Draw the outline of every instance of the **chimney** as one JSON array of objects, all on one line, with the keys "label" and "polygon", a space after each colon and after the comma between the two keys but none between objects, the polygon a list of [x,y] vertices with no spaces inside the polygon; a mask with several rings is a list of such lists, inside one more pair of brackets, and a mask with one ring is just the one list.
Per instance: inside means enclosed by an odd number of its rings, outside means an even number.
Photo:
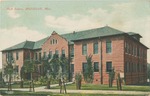
[{"label": "chimney", "polygon": [[75,31],[73,31],[73,34],[75,34]]}]

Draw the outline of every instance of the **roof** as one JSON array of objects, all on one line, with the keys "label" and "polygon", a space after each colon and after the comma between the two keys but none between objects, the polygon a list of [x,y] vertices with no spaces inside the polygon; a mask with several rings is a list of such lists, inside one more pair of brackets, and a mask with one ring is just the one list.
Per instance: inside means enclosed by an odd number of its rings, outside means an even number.
[{"label": "roof", "polygon": [[47,37],[45,38],[35,42],[33,49],[37,49],[41,48],[42,44],[49,38]]},{"label": "roof", "polygon": [[22,42],[13,46],[3,50],[1,51],[6,51],[20,49],[33,49],[34,45],[35,42],[29,41],[25,41],[23,42]]},{"label": "roof", "polygon": [[112,35],[125,34],[125,32],[117,30],[117,29],[112,28],[108,26],[103,27],[94,29],[87,30],[76,32],[71,33],[67,34],[60,35],[62,36],[68,40],[69,41],[73,41],[86,39],[100,37],[108,36]]},{"label": "roof", "polygon": [[[130,32],[126,33],[122,31],[112,28],[108,26],[106,26],[104,27],[98,28],[86,30],[82,31],[69,33],[65,34],[62,34],[61,36],[66,39],[69,43],[69,44],[73,44],[75,42],[73,41],[88,39],[100,37],[111,36],[115,35],[126,34],[131,35],[129,36],[135,35],[142,36],[136,33],[132,32]],[[30,41],[26,41],[13,46],[8,48],[2,51],[4,51],[19,49],[23,48],[30,49],[40,49],[44,43],[49,37],[47,37],[45,38],[35,42]]]},{"label": "roof", "polygon": [[45,38],[35,42],[31,41],[25,41],[15,45],[11,47],[7,48],[1,51],[6,51],[20,49],[40,49],[42,45],[48,38],[48,37]]},{"label": "roof", "polygon": [[140,37],[143,37],[139,34],[134,32],[128,32],[127,34],[131,36],[135,36],[136,35]]}]

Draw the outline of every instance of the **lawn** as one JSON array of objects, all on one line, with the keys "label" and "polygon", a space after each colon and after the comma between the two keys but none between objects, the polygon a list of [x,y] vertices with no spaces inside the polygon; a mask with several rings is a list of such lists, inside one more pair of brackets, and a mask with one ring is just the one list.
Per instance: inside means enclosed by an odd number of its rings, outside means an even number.
[{"label": "lawn", "polygon": [[[12,85],[12,88],[20,88],[20,82],[16,82],[10,85]],[[27,81],[23,83],[23,88],[29,88],[30,84],[29,86],[29,81]],[[35,87],[46,86],[46,84],[34,84]],[[5,88],[9,87],[8,86],[7,83],[4,87]]]},{"label": "lawn", "polygon": [[[81,90],[117,90],[117,88],[118,87],[114,86],[111,88],[108,87],[108,85],[104,85],[96,84],[98,85],[90,84],[82,84]],[[143,85],[139,86],[134,85],[136,86],[131,85],[133,86],[129,85],[126,85],[122,86],[122,89],[125,91],[147,91],[145,92],[150,91],[150,86],[141,86]],[[70,84],[72,85],[68,85],[66,86],[67,90],[76,89],[76,88],[75,84]],[[59,87],[53,87],[53,89],[59,89]]]},{"label": "lawn", "polygon": [[[75,93],[71,94],[60,94],[56,93],[44,92],[28,92],[18,91],[14,91],[10,94],[6,94],[6,91],[2,90],[4,91],[0,91],[0,95],[5,96],[17,96],[15,95],[20,96],[141,96],[141,95],[126,95],[120,94],[122,95],[114,94],[116,95],[112,94],[73,94]],[[143,94],[142,96],[145,96]]]}]

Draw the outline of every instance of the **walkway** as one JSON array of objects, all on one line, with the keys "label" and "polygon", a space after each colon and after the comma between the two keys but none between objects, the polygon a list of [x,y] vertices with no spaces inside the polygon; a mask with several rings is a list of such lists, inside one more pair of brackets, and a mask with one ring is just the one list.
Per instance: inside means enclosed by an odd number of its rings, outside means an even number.
[{"label": "walkway", "polygon": [[[134,91],[116,91],[106,90],[108,91],[104,90],[71,90],[67,89],[67,93],[78,93],[91,94],[120,94],[133,95],[145,95],[150,96],[150,92],[146,92]],[[38,92],[46,92],[59,93],[60,91],[60,89],[45,89],[43,90],[39,89],[35,89],[37,93]]]},{"label": "walkway", "polygon": [[[143,95],[150,96],[150,92],[135,91],[120,91],[106,90],[71,90],[67,89],[67,93],[77,93],[92,94],[119,94],[134,95]],[[59,93],[60,91],[60,89],[45,89],[45,86],[41,86],[43,87],[37,87],[35,88],[35,92],[46,92]],[[17,88],[12,90],[28,91],[29,91],[29,88],[25,88],[19,89],[21,88]],[[55,84],[51,85],[51,87],[55,87],[59,85],[58,84]],[[7,90],[7,88],[0,88],[0,90]],[[68,84],[72,84],[72,82],[68,82],[70,83],[66,83]]]}]

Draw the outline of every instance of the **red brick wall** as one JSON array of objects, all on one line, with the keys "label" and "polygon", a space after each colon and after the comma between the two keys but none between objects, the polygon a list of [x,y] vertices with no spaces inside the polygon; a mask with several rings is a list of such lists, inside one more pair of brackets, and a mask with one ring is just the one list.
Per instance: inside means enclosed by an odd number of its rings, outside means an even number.
[{"label": "red brick wall", "polygon": [[[120,72],[124,73],[124,37],[122,36],[118,37],[120,36],[115,36],[117,37],[110,37],[102,39],[102,67],[103,73],[102,71],[103,75],[103,78],[102,76],[103,80],[103,84],[108,84],[109,76],[107,72],[106,71],[106,62],[112,61],[110,62],[112,62],[112,66],[117,74],[117,72]],[[110,53],[106,53],[106,40],[111,40],[112,44],[112,52]]]},{"label": "red brick wall", "polygon": [[[126,80],[126,84],[134,84],[145,83],[147,79],[147,67],[146,69],[147,65],[147,57],[141,56],[140,57],[136,55],[133,55],[128,52],[129,53],[125,52],[125,62],[131,62],[133,63],[133,67],[135,67],[135,64],[139,64],[139,68],[141,68],[143,65],[144,67],[141,71],[137,69],[137,71],[126,72],[125,75]],[[130,44],[134,47],[140,48],[140,52],[142,52],[142,50],[145,51],[145,52],[147,56],[147,50],[144,46],[139,43],[134,41],[130,38],[126,37],[125,40],[126,43]]]},{"label": "red brick wall", "polygon": [[[74,54],[75,52],[74,63],[75,61],[74,67],[75,73],[82,72],[82,63],[85,62],[86,62],[86,55],[82,55],[82,44],[86,43],[87,45],[87,56],[90,55],[92,55],[92,59],[93,63],[95,62],[99,62],[99,68],[100,66],[100,43],[98,39],[93,39],[95,40],[87,40],[83,41],[75,42],[74,47]],[[96,84],[99,84],[100,82],[100,73],[98,72],[94,72],[94,78],[93,82]],[[93,54],[93,42],[97,42],[96,41],[98,42],[98,48],[99,46],[98,54]],[[82,81],[84,81],[83,79]]]},{"label": "red brick wall", "polygon": [[[13,54],[13,57],[15,61],[15,64],[18,65],[19,70],[18,71],[20,77],[20,72],[21,68],[23,65],[24,57],[23,59],[24,54],[23,56],[24,52],[23,50],[15,50],[10,52],[14,53]],[[6,52],[3,52],[2,55],[2,61],[3,69],[6,63],[7,65],[6,60]],[[20,59],[16,60],[16,52],[20,53],[19,54],[18,58],[19,56],[19,58]]]},{"label": "red brick wall", "polygon": [[[106,37],[101,39],[101,41],[97,39],[82,40],[82,41],[75,42],[74,46],[75,50],[75,73],[78,72],[82,72],[82,63],[85,62],[86,62],[85,56],[83,55],[82,54],[82,44],[86,43],[87,45],[87,55],[88,55],[92,54],[93,56],[92,60],[94,61],[92,62],[99,62],[99,64],[101,64],[101,60],[100,45],[102,42],[102,81],[103,79],[102,84],[108,84],[109,77],[107,72],[106,71],[106,62],[107,62],[111,61],[116,73],[123,73],[125,77],[124,76],[126,84],[137,84],[146,82],[146,71],[147,57],[139,57],[128,54],[125,53],[125,42],[129,42],[132,46],[137,46],[140,48],[140,52],[141,50],[145,50],[144,51],[147,56],[147,51],[146,47],[145,47],[138,42],[128,37],[124,36],[115,36],[113,37]],[[139,66],[143,68],[142,71],[134,72],[130,72],[126,73],[125,71],[126,61],[134,63],[133,64],[132,71],[135,64],[137,64],[139,61]],[[110,53],[106,53],[106,40],[110,39],[112,43],[112,52]],[[100,72],[95,72],[94,75],[94,83],[96,84],[101,83],[101,76]],[[96,41],[98,41],[99,47],[99,54],[93,55],[93,43]],[[114,84],[116,84],[116,82],[114,79]]]},{"label": "red brick wall", "polygon": [[[106,62],[108,61],[112,61],[113,68],[114,66],[117,72],[118,70],[118,69],[123,72],[124,72],[124,38],[122,37],[112,37],[110,38],[106,38],[102,39],[102,58],[104,59],[102,59],[103,79],[103,84],[108,84],[108,75],[106,71]],[[99,39],[96,39],[92,40],[86,40],[78,42],[75,42],[74,49],[75,47],[75,72],[82,72],[82,63],[85,62],[86,62],[85,56],[83,55],[82,54],[82,44],[85,43],[87,44],[87,52],[88,50],[87,55],[88,55],[92,54],[93,55],[92,60],[94,62],[99,62],[99,66],[100,68],[101,61],[100,44],[101,44]],[[110,54],[106,54],[106,40],[108,39],[112,41],[112,53]],[[101,79],[100,72],[94,72],[94,78],[93,82],[96,84],[100,84],[101,83]],[[99,50],[98,54],[93,54],[93,47],[93,43],[96,41],[98,41]]]}]

